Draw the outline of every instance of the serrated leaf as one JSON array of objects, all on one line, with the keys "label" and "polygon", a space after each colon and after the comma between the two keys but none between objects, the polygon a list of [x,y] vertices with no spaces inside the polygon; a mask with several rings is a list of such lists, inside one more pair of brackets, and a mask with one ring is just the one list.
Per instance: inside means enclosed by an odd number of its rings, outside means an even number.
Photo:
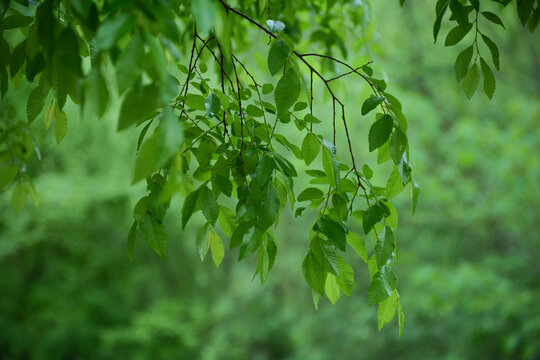
[{"label": "serrated leaf", "polygon": [[304,137],[301,148],[302,156],[307,166],[309,166],[317,156],[320,151],[320,143],[316,136],[310,132]]},{"label": "serrated leaf", "polygon": [[399,172],[396,166],[394,166],[394,168],[392,172],[387,181],[385,191],[385,196],[388,200],[399,194],[404,188]]},{"label": "serrated leaf", "polygon": [[157,222],[154,216],[152,216],[148,211],[144,214],[139,222],[139,227],[144,239],[151,248],[163,259],[164,259],[166,255],[167,245],[167,235],[164,228],[163,224]]},{"label": "serrated leaf", "polygon": [[210,117],[217,115],[221,107],[221,103],[219,98],[216,94],[212,93],[210,93],[205,100],[205,109],[209,118]]},{"label": "serrated leaf", "polygon": [[339,271],[340,277],[336,280],[339,287],[347,296],[351,296],[354,284],[354,272],[352,267],[344,260],[340,257],[338,258],[339,266]]},{"label": "serrated leaf", "polygon": [[27,201],[28,195],[28,188],[26,184],[24,182],[20,181],[15,187],[11,195],[11,205],[15,213],[19,213],[24,207]]},{"label": "serrated leaf", "polygon": [[481,13],[485,18],[493,23],[502,26],[504,29],[505,27],[502,21],[499,16],[492,12],[486,11],[481,12]]},{"label": "serrated leaf", "polygon": [[479,66],[475,63],[469,70],[465,77],[464,76],[463,84],[463,88],[464,92],[467,97],[467,98],[471,99],[475,92],[477,88],[480,78],[480,73],[478,67]]},{"label": "serrated leaf", "polygon": [[370,306],[380,303],[386,299],[391,296],[397,285],[397,278],[394,272],[386,266],[382,266],[379,270],[373,277],[371,280],[368,292],[368,302]]},{"label": "serrated leaf", "polygon": [[67,132],[68,128],[68,122],[67,115],[57,107],[55,110],[55,125],[54,132],[57,144],[59,144],[65,136]]},{"label": "serrated leaf", "polygon": [[199,202],[199,206],[208,222],[213,225],[215,224],[218,218],[219,212],[219,207],[216,200],[214,195],[210,189],[206,186],[205,186],[199,190],[198,200]]},{"label": "serrated leaf", "polygon": [[380,303],[378,307],[377,317],[378,319],[378,330],[381,330],[385,324],[389,323],[393,318],[396,312],[397,304],[397,298],[395,290],[390,297]]},{"label": "serrated leaf", "polygon": [[301,88],[299,79],[296,73],[293,69],[289,69],[281,78],[277,84],[274,93],[274,98],[278,114],[283,114],[287,113],[289,109],[296,101],[300,93]]},{"label": "serrated leaf", "polygon": [[272,158],[268,156],[264,156],[259,162],[256,169],[257,181],[262,185],[266,184],[270,179],[275,168],[275,162]]},{"label": "serrated leaf", "polygon": [[54,100],[50,102],[50,104],[46,111],[44,119],[45,127],[46,130],[48,130],[52,124],[55,118],[55,109],[57,105],[56,104]]},{"label": "serrated leaf", "polygon": [[328,298],[333,305],[339,300],[340,296],[340,290],[338,285],[336,276],[328,272],[327,277],[325,283],[325,292]]},{"label": "serrated leaf", "polygon": [[455,67],[455,72],[456,78],[459,83],[467,73],[473,54],[473,44],[460,53],[456,58]]},{"label": "serrated leaf", "polygon": [[379,105],[385,100],[385,98],[380,96],[372,96],[367,99],[366,99],[362,105],[361,112],[362,115],[366,115],[374,109]]},{"label": "serrated leaf", "polygon": [[348,235],[347,233],[347,241],[349,244],[362,259],[367,263],[368,259],[367,256],[367,252],[366,248],[365,243],[362,237],[356,233],[350,231]]},{"label": "serrated leaf", "polygon": [[141,36],[137,33],[131,40],[122,53],[119,55],[118,60],[115,64],[116,71],[117,87],[120,95],[131,86],[139,77],[141,73],[141,62],[144,57],[144,44]]},{"label": "serrated leaf", "polygon": [[197,203],[199,194],[199,190],[195,190],[187,196],[183,204],[182,211],[182,229],[184,229],[187,223],[191,217],[193,213]]},{"label": "serrated leaf", "polygon": [[322,153],[322,164],[327,177],[330,182],[330,184],[336,188],[339,188],[340,177],[339,166],[338,162],[327,147],[324,147]]},{"label": "serrated leaf", "polygon": [[121,38],[126,34],[131,31],[136,24],[137,19],[135,15],[122,13],[108,19],[102,24],[99,27],[96,36],[96,48],[100,50],[106,50],[116,45]]},{"label": "serrated leaf", "polygon": [[323,296],[325,291],[325,287],[326,275],[323,265],[319,262],[314,254],[311,251],[306,254],[302,264],[302,269],[305,279],[308,284],[315,292],[321,296]]},{"label": "serrated leaf", "polygon": [[328,239],[332,244],[342,251],[346,251],[346,232],[343,226],[339,223],[329,217],[325,215],[318,220],[317,223],[319,229]]},{"label": "serrated leaf", "polygon": [[214,0],[191,0],[191,12],[195,21],[197,25],[197,30],[201,33],[205,35],[213,28],[216,17],[217,11],[218,10],[216,4]]},{"label": "serrated leaf", "polygon": [[128,235],[127,243],[126,245],[128,256],[131,262],[132,260],[133,262],[133,253],[135,241],[136,241],[137,229],[138,224],[135,220],[130,228]]},{"label": "serrated leaf", "polygon": [[496,69],[499,70],[499,51],[497,46],[490,38],[485,35],[482,34],[482,38],[484,42],[490,51],[492,58],[493,63]]},{"label": "serrated leaf", "polygon": [[207,223],[201,227],[198,231],[196,237],[196,246],[197,252],[202,261],[203,261],[210,247],[211,243],[211,223]]},{"label": "serrated leaf", "polygon": [[269,51],[267,61],[269,71],[272,76],[278,73],[282,69],[284,65],[286,60],[290,53],[290,48],[288,44],[283,40],[276,40],[272,45]]},{"label": "serrated leaf", "polygon": [[298,195],[297,200],[298,201],[300,202],[307,201],[315,199],[322,198],[324,195],[323,191],[317,188],[311,187],[304,190]]},{"label": "serrated leaf", "polygon": [[222,240],[217,233],[213,230],[212,232],[210,245],[212,256],[212,258],[216,267],[219,267],[224,257],[224,246]]},{"label": "serrated leaf", "polygon": [[379,235],[378,239],[375,246],[375,252],[377,263],[379,268],[388,264],[386,263],[394,257],[395,249],[395,238],[391,228],[387,226],[383,230]]},{"label": "serrated leaf", "polygon": [[373,123],[373,124],[370,128],[368,137],[369,147],[370,152],[378,148],[387,142],[390,137],[393,128],[394,122],[393,118],[389,115],[384,115],[379,119]]},{"label": "serrated leaf", "polygon": [[[435,20],[433,29],[434,43],[436,43],[440,29],[442,21],[442,19],[448,7],[448,0],[440,0],[437,4],[436,20]],[[439,4],[443,4],[440,7]]]},{"label": "serrated leaf", "polygon": [[119,131],[150,118],[155,115],[160,104],[159,96],[160,92],[158,87],[154,85],[147,85],[132,87],[123,99],[119,117],[117,130]]},{"label": "serrated leaf", "polygon": [[365,212],[363,216],[363,229],[365,234],[368,234],[375,225],[377,223],[381,220],[384,214],[384,212],[382,208],[378,205],[372,205],[372,206],[368,208]]},{"label": "serrated leaf", "polygon": [[261,244],[263,239],[264,232],[257,227],[252,227],[248,232],[243,238],[243,241],[239,251],[238,262],[244,259],[250,255],[254,253]]},{"label": "serrated leaf", "polygon": [[536,0],[519,0],[521,1],[516,1],[518,13],[519,18],[523,26],[525,26],[533,9],[535,1]]},{"label": "serrated leaf", "polygon": [[491,69],[490,68],[483,58],[481,58],[480,60],[482,75],[483,73],[484,83],[484,91],[488,98],[491,100],[495,91],[496,85],[496,81]]},{"label": "serrated leaf", "polygon": [[100,118],[104,114],[108,104],[109,98],[109,94],[107,86],[104,78],[101,72],[98,68],[93,68],[88,76],[86,77],[84,86],[85,88],[84,107],[90,107],[93,113],[96,113]]},{"label": "serrated leaf", "polygon": [[412,194],[413,208],[413,215],[414,215],[416,208],[419,196],[421,191],[419,186],[416,182],[414,178],[415,177],[411,177]]},{"label": "serrated leaf", "polygon": [[468,24],[467,26],[463,26],[459,25],[450,30],[448,34],[447,35],[445,42],[445,46],[451,46],[455,45],[461,41],[469,32],[472,28],[472,24]]}]

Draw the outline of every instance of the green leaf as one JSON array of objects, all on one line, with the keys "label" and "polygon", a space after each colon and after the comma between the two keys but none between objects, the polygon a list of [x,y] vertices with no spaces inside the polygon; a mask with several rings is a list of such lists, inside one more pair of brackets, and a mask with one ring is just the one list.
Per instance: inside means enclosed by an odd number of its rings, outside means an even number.
[{"label": "green leaf", "polygon": [[167,235],[164,228],[163,224],[157,222],[156,218],[149,213],[146,211],[139,222],[139,227],[144,239],[151,248],[163,259],[164,259],[166,255],[167,245]]},{"label": "green leaf", "polygon": [[0,167],[0,190],[1,190],[11,183],[17,174],[18,169],[16,165],[14,164],[1,164]]},{"label": "green leaf", "polygon": [[484,91],[488,98],[491,100],[495,91],[496,85],[496,81],[491,69],[490,68],[483,58],[480,59],[481,68],[484,80]]},{"label": "green leaf", "polygon": [[218,219],[219,224],[222,230],[227,236],[231,237],[238,224],[236,223],[234,211],[224,206],[220,206],[220,210],[219,214]]},{"label": "green leaf", "polygon": [[45,127],[46,131],[47,130],[49,129],[53,122],[55,117],[55,113],[56,103],[53,98],[53,100],[50,104],[46,111],[44,119]]},{"label": "green leaf", "polygon": [[252,227],[244,238],[242,244],[240,248],[238,262],[244,259],[255,252],[262,242],[264,233],[257,227]]},{"label": "green leaf", "polygon": [[216,116],[218,113],[221,107],[221,103],[219,97],[213,93],[212,94],[211,92],[205,100],[205,107],[208,117]]},{"label": "green leaf", "polygon": [[132,260],[133,262],[133,255],[135,240],[136,242],[137,230],[138,222],[134,221],[129,231],[128,236],[126,248],[127,248],[128,256],[131,262]]},{"label": "green leaf", "polygon": [[269,184],[266,192],[265,197],[261,204],[256,209],[258,217],[258,222],[257,226],[263,231],[267,230],[277,219],[280,211],[280,206],[281,204],[275,189],[271,184]]},{"label": "green leaf", "polygon": [[300,93],[301,88],[299,79],[297,74],[293,69],[289,69],[281,78],[278,82],[276,88],[274,92],[274,98],[278,114],[283,114],[287,113],[289,109],[296,101]]},{"label": "green leaf", "polygon": [[25,39],[18,44],[14,49],[11,57],[10,64],[10,75],[12,80],[21,68],[24,63],[26,59],[27,51],[27,40]]},{"label": "green leaf", "polygon": [[257,166],[256,174],[257,176],[257,181],[262,185],[266,184],[270,179],[275,168],[275,164],[274,160],[270,157],[268,156],[264,156],[259,162]]},{"label": "green leaf", "polygon": [[301,148],[302,156],[307,166],[309,166],[317,156],[320,151],[320,143],[316,136],[310,132],[304,137]]},{"label": "green leaf", "polygon": [[446,38],[445,42],[445,46],[451,46],[455,45],[461,41],[470,31],[472,28],[472,23],[471,25],[470,23],[465,26],[463,26],[459,25],[450,30]]},{"label": "green leaf", "polygon": [[344,227],[339,223],[333,220],[325,215],[318,220],[317,224],[319,229],[328,239],[332,244],[342,251],[346,251],[346,233]]},{"label": "green leaf", "polygon": [[367,99],[366,99],[362,105],[361,114],[364,115],[368,114],[370,112],[383,102],[386,98],[379,96],[372,96]]},{"label": "green leaf", "polygon": [[463,88],[464,92],[467,97],[467,98],[471,99],[475,92],[477,88],[480,78],[480,73],[478,67],[479,66],[475,63],[469,70],[465,77],[463,81]]},{"label": "green leaf", "polygon": [[346,261],[339,257],[339,271],[340,277],[336,280],[339,287],[347,296],[351,296],[353,288],[354,282],[354,273],[353,269]]},{"label": "green leaf", "polygon": [[386,266],[382,266],[379,270],[373,277],[370,284],[368,291],[368,302],[370,306],[380,303],[386,299],[391,296],[397,285],[397,278],[393,271]]},{"label": "green leaf", "polygon": [[389,115],[385,115],[381,117],[381,118],[374,122],[369,131],[368,139],[369,143],[369,150],[370,152],[378,148],[387,142],[390,137],[393,128],[394,122],[393,118]]},{"label": "green leaf", "polygon": [[208,34],[208,33],[213,27],[217,12],[217,8],[214,0],[191,0],[191,12],[195,21],[197,25],[197,30],[204,35]]},{"label": "green leaf", "polygon": [[330,184],[336,188],[339,188],[340,180],[340,174],[339,165],[335,157],[335,148],[332,144],[325,140],[323,142],[325,146],[322,153],[322,164],[327,177],[330,182]]},{"label": "green leaf", "polygon": [[150,118],[156,114],[160,103],[159,94],[160,92],[158,87],[154,85],[146,85],[144,86],[136,86],[130,89],[130,91],[125,96],[121,107],[117,130],[119,131]]},{"label": "green leaf", "polygon": [[34,21],[34,17],[15,14],[16,15],[11,15],[4,18],[1,24],[1,26],[3,30],[7,30],[17,28],[25,27],[29,25]]},{"label": "green leaf", "polygon": [[458,82],[462,80],[467,73],[473,54],[473,44],[460,53],[456,58],[455,67],[455,72],[456,78]]},{"label": "green leaf", "polygon": [[182,211],[182,229],[184,229],[187,223],[191,217],[196,207],[199,195],[199,189],[197,189],[189,194],[186,198],[183,204]]},{"label": "green leaf", "polygon": [[363,229],[365,234],[368,234],[375,225],[377,223],[381,220],[384,214],[384,210],[378,205],[373,205],[367,209],[363,216]]},{"label": "green leaf", "polygon": [[396,290],[397,301],[398,315],[399,332],[399,336],[401,336],[403,332],[405,317],[402,307],[399,295]]},{"label": "green leaf", "polygon": [[325,292],[328,298],[333,305],[339,300],[340,296],[340,290],[338,285],[336,276],[328,272],[327,277],[325,283]]},{"label": "green leaf", "polygon": [[197,251],[202,261],[203,261],[211,245],[211,223],[207,223],[201,227],[198,231],[196,237],[196,247]]},{"label": "green leaf", "polygon": [[26,184],[24,182],[20,181],[15,187],[12,193],[11,200],[11,205],[15,213],[19,213],[24,207],[27,201],[28,195],[28,188]]},{"label": "green leaf", "polygon": [[269,71],[272,76],[278,73],[282,69],[284,65],[286,60],[290,53],[290,48],[286,41],[280,39],[274,42],[271,47],[268,54],[267,62]]},{"label": "green leaf", "polygon": [[365,163],[362,167],[362,171],[366,179],[370,180],[373,176],[373,172],[371,168],[366,164]]},{"label": "green leaf", "polygon": [[98,68],[93,68],[85,80],[85,94],[83,107],[88,107],[95,113],[100,117],[104,114],[108,104],[109,98],[109,94],[107,86],[104,78],[101,72]]},{"label": "green leaf", "polygon": [[308,188],[307,188],[300,193],[297,198],[297,201],[301,202],[306,201],[322,198],[324,195],[323,191],[317,188],[312,187]]},{"label": "green leaf", "polygon": [[136,34],[120,55],[115,65],[116,71],[117,88],[120,95],[131,86],[139,77],[141,73],[141,63],[144,56],[144,44],[140,35]]},{"label": "green leaf", "polygon": [[378,319],[378,329],[379,331],[383,328],[385,324],[389,323],[395,315],[397,304],[397,298],[395,290],[390,297],[380,303],[378,307],[377,317]]},{"label": "green leaf", "polygon": [[134,172],[133,182],[136,182],[149,176],[166,164],[172,155],[175,154],[182,142],[183,131],[178,119],[174,115],[171,109],[166,109],[161,117],[160,124],[153,136],[144,142],[137,157]]},{"label": "green leaf", "polygon": [[315,292],[321,296],[324,295],[325,289],[326,274],[323,266],[317,259],[313,252],[309,251],[306,255],[302,264],[302,269],[305,279],[308,284]]},{"label": "green leaf", "polygon": [[34,89],[29,95],[27,102],[27,115],[29,124],[33,122],[41,112],[43,110],[46,98],[48,93],[48,89],[46,90],[40,85]]},{"label": "green leaf", "polygon": [[484,42],[490,51],[492,58],[492,60],[496,69],[499,70],[499,51],[497,46],[490,38],[485,35],[482,34],[482,38]]},{"label": "green leaf", "polygon": [[356,233],[350,231],[348,235],[347,233],[347,241],[349,244],[362,259],[367,263],[368,259],[367,256],[367,252],[366,248],[365,243],[362,237]]},{"label": "green leaf", "polygon": [[442,19],[448,7],[449,0],[439,0],[437,4],[436,10],[436,20],[435,20],[433,29],[434,43],[436,43],[437,39],[440,29],[442,21]]},{"label": "green leaf", "polygon": [[68,129],[68,122],[67,115],[56,107],[55,114],[55,125],[54,132],[57,144],[59,144],[66,134]]},{"label": "green leaf", "polygon": [[418,184],[416,182],[414,178],[412,176],[411,185],[413,189],[412,193],[413,207],[413,215],[414,215],[416,208],[417,203],[420,193],[420,188]]},{"label": "green leaf", "polygon": [[461,0],[450,0],[450,1],[449,5],[452,12],[452,16],[461,26],[465,26],[469,25],[468,12],[465,7],[460,1]]},{"label": "green leaf", "polygon": [[121,38],[135,27],[137,19],[135,15],[122,13],[106,20],[98,29],[96,36],[96,48],[100,50],[106,50],[116,45]]},{"label": "green leaf", "polygon": [[398,127],[395,130],[391,137],[389,145],[389,153],[390,157],[396,165],[400,163],[402,156],[406,149],[408,141],[406,134]]},{"label": "green leaf", "polygon": [[403,191],[404,187],[397,167],[395,165],[394,168],[391,174],[386,183],[385,196],[388,199],[390,199],[397,195]]},{"label": "green leaf", "polygon": [[505,27],[502,21],[499,16],[492,12],[486,11],[481,12],[481,13],[485,18],[493,23],[502,26],[504,29]]},{"label": "green leaf", "polygon": [[328,242],[317,236],[312,239],[310,246],[313,253],[314,253],[321,264],[326,264],[326,268],[339,277],[340,275],[339,267],[339,263],[340,257],[334,247]]},{"label": "green leaf", "polygon": [[254,105],[251,104],[247,106],[246,111],[248,114],[254,117],[260,117],[264,116],[264,111],[260,108]]},{"label": "green leaf", "polygon": [[518,15],[521,22],[523,26],[525,26],[533,9],[533,8],[535,1],[533,0],[521,0],[516,2],[518,11]]},{"label": "green leaf", "polygon": [[377,263],[379,268],[387,264],[388,260],[390,260],[394,257],[395,249],[395,238],[391,228],[387,226],[383,230],[379,235],[378,239],[375,246],[375,252]]},{"label": "green leaf", "polygon": [[218,219],[219,211],[219,207],[215,198],[211,190],[206,186],[200,189],[198,197],[199,205],[203,213],[203,214],[210,224],[214,225]]}]

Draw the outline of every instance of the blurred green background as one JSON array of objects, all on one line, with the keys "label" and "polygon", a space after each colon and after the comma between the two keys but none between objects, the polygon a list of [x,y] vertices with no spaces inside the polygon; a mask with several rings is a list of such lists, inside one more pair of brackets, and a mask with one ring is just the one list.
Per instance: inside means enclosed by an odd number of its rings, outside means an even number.
[{"label": "blurred green background", "polygon": [[[0,195],[0,359],[368,359],[381,358],[420,359],[540,359],[540,115],[540,32],[532,36],[519,25],[513,7],[503,13],[506,31],[486,25],[501,49],[502,70],[497,76],[497,90],[491,103],[480,91],[468,102],[455,81],[452,61],[460,50],[432,44],[433,3],[423,1],[400,8],[397,1],[373,3],[378,29],[373,48],[359,47],[358,54],[369,54],[388,75],[390,89],[402,100],[407,117],[414,169],[422,192],[416,215],[411,216],[411,204],[405,191],[396,199],[401,222],[397,235],[400,253],[396,271],[406,319],[404,335],[399,339],[396,320],[377,332],[376,309],[367,306],[368,271],[360,259],[354,266],[357,280],[353,297],[342,297],[335,307],[325,300],[316,312],[301,272],[301,259],[308,245],[307,231],[316,214],[306,211],[301,219],[287,211],[276,233],[280,250],[266,286],[251,278],[255,267],[253,259],[237,264],[235,254],[227,254],[219,270],[208,260],[202,264],[195,252],[194,233],[203,220],[196,217],[184,232],[180,231],[181,197],[175,197],[166,221],[169,232],[168,257],[164,262],[141,241],[136,244],[134,263],[128,260],[125,244],[133,204],[144,191],[144,185],[130,185],[137,131],[116,134],[114,106],[103,120],[84,115],[80,121],[77,108],[67,109],[71,124],[66,138],[58,148],[51,133],[43,134],[41,121],[33,124],[44,160],[29,164],[42,202],[36,209],[29,204],[18,216],[10,209],[8,191]],[[352,109],[350,117],[358,155],[374,166],[373,155],[367,152],[367,122],[354,118]],[[360,103],[365,92],[354,78],[346,77],[340,91],[347,94],[346,103]],[[6,100],[24,111],[24,97]]]}]

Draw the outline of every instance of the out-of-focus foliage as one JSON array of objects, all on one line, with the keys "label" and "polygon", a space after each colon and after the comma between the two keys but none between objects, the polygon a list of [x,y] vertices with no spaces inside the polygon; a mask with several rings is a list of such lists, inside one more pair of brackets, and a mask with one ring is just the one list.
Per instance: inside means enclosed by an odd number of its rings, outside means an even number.
[{"label": "out-of-focus foliage", "polygon": [[[265,288],[252,279],[255,259],[239,264],[226,255],[218,271],[210,261],[199,262],[195,246],[197,228],[205,223],[203,215],[196,214],[183,232],[179,231],[181,220],[181,200],[173,199],[167,220],[171,230],[167,261],[162,261],[141,243],[135,243],[134,262],[128,260],[125,249],[125,231],[133,219],[129,210],[143,189],[132,187],[122,175],[132,170],[131,153],[138,134],[131,130],[128,137],[115,135],[114,107],[102,121],[90,117],[69,122],[73,133],[62,141],[60,152],[51,137],[37,137],[43,160],[28,164],[41,198],[40,205],[14,216],[7,194],[0,199],[0,358],[13,359],[201,358],[206,359],[351,359],[393,358],[406,359],[538,359],[540,355],[540,261],[539,210],[540,206],[540,139],[538,135],[540,114],[539,35],[525,33],[512,7],[501,13],[507,30],[496,38],[507,72],[501,72],[492,102],[478,96],[468,101],[455,81],[453,65],[446,61],[456,50],[432,46],[432,6],[427,4],[417,7],[405,2],[403,9],[378,3],[373,11],[381,26],[375,36],[381,48],[362,46],[358,52],[372,53],[387,71],[408,115],[415,171],[423,180],[423,194],[413,218],[405,195],[397,197],[400,249],[395,267],[400,276],[400,290],[407,325],[400,339],[392,326],[377,332],[377,317],[364,295],[371,276],[358,260],[351,261],[356,274],[353,296],[340,299],[340,306],[332,307],[324,300],[316,312],[299,269],[305,249],[305,230],[317,216],[308,209],[300,219],[285,208],[276,237],[282,246]],[[352,100],[366,94],[352,80],[337,89]],[[355,151],[369,163],[376,163],[366,144],[355,143]],[[362,138],[369,133],[369,124],[356,120],[350,130]],[[24,108],[24,97],[8,99],[11,105]],[[69,119],[77,119],[77,110],[66,108]],[[383,183],[387,181],[375,173],[373,182]],[[105,132],[96,130],[95,123],[112,130]],[[374,248],[374,240],[368,240],[366,246]],[[293,163],[303,170],[301,161]]]}]

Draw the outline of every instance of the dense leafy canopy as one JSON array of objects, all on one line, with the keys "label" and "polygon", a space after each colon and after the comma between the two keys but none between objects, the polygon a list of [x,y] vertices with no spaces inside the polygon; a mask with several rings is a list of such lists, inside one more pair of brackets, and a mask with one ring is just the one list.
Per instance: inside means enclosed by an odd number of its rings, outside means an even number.
[{"label": "dense leafy canopy", "polygon": [[[58,144],[68,132],[69,121],[63,109],[68,99],[101,117],[117,94],[121,99],[117,131],[140,128],[132,182],[147,181],[147,193],[135,204],[127,245],[130,258],[139,235],[160,257],[166,258],[168,237],[163,223],[172,197],[178,192],[185,197],[180,226],[185,227],[194,213],[200,211],[207,221],[198,231],[194,243],[202,260],[210,252],[217,267],[225,255],[224,239],[229,239],[229,249],[238,248],[238,261],[256,256],[255,274],[265,283],[280,245],[272,230],[285,207],[290,207],[298,217],[307,209],[316,209],[301,269],[312,291],[315,306],[324,294],[335,304],[341,292],[350,296],[355,274],[343,256],[349,245],[368,266],[371,282],[367,293],[370,306],[378,304],[379,328],[397,313],[401,332],[404,318],[392,263],[397,257],[397,212],[389,200],[408,187],[414,212],[420,192],[411,165],[406,119],[399,100],[389,92],[384,76],[376,76],[371,61],[352,65],[339,59],[347,56],[346,30],[330,20],[335,17],[351,25],[369,18],[369,4],[340,1],[261,1],[165,0],[149,2],[123,1],[15,1],[3,0],[0,27],[0,89],[2,97],[25,80],[35,85],[27,100],[26,114],[11,114],[1,122],[0,189],[13,183],[12,206],[18,213],[30,197],[37,206],[40,199],[24,166],[31,156],[41,157],[28,126],[38,118],[43,118],[45,131],[52,127]],[[454,73],[468,99],[474,95],[483,77],[483,90],[490,99],[497,87],[491,66],[500,69],[499,51],[495,42],[482,30],[480,19],[505,28],[496,11],[511,1],[492,1],[481,9],[479,1],[438,0],[433,33],[436,42],[446,14],[455,25],[448,33],[444,45],[453,47],[471,34],[474,42],[457,56]],[[364,141],[371,152],[377,150],[378,170],[356,160],[347,121],[365,120],[373,122]],[[361,102],[361,114],[351,114],[336,90],[340,77],[355,76],[371,91]],[[540,1],[516,1],[520,21],[533,32],[540,18]],[[300,190],[293,185],[298,174],[292,156],[309,166],[310,184]],[[317,117],[318,99],[330,98],[333,119]],[[252,61],[250,51],[253,46],[266,47],[266,59],[262,64]],[[378,186],[371,181],[374,171],[388,171],[386,185]],[[283,129],[298,131],[302,139],[297,143],[283,135]],[[318,130],[318,124],[332,122],[331,135]],[[323,53],[310,53],[312,45],[327,50]],[[374,239],[373,252],[365,247],[369,237]],[[348,11],[333,11],[337,3]]]}]

